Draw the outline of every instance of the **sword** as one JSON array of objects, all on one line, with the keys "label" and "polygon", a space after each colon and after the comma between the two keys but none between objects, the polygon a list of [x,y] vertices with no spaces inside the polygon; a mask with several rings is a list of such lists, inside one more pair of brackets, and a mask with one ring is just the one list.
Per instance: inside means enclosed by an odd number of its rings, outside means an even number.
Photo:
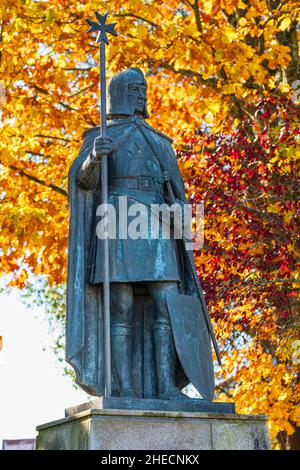
[{"label": "sword", "polygon": [[[98,32],[96,43],[99,43],[100,63],[100,113],[101,121],[100,136],[107,137],[106,104],[106,76],[105,53],[105,45],[109,43],[106,33],[117,35],[114,29],[117,23],[106,24],[108,14],[101,15],[99,12],[95,12],[98,23],[89,19],[86,20],[90,27],[87,33]],[[108,229],[104,241],[104,269],[103,292],[104,329],[105,382],[105,397],[111,397],[111,353],[110,330],[110,291],[109,268],[109,246]],[[101,192],[102,202],[107,208],[108,198],[108,169],[107,154],[101,158]]]}]

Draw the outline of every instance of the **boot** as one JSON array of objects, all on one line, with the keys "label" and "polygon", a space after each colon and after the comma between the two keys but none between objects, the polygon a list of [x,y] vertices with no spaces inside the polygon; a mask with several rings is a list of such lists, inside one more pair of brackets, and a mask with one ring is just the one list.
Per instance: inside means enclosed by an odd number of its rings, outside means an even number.
[{"label": "boot", "polygon": [[136,397],[132,384],[132,327],[125,325],[113,325],[111,329],[111,347],[112,365],[117,378],[117,380],[120,396],[125,397]]},{"label": "boot", "polygon": [[176,356],[172,331],[170,325],[161,323],[154,325],[154,338],[156,353],[157,376],[158,380],[159,398],[162,399],[189,400],[190,398],[179,390],[175,385],[175,366]]}]

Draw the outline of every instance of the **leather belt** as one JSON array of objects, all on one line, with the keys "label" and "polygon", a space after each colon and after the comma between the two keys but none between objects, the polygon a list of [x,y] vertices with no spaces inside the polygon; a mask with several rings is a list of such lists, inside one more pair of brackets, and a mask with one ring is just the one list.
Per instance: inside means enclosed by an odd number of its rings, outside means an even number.
[{"label": "leather belt", "polygon": [[109,187],[113,189],[115,188],[136,190],[147,191],[151,192],[156,191],[163,193],[163,187],[164,183],[162,183],[151,177],[147,176],[125,176],[121,177],[111,177],[109,180]]}]

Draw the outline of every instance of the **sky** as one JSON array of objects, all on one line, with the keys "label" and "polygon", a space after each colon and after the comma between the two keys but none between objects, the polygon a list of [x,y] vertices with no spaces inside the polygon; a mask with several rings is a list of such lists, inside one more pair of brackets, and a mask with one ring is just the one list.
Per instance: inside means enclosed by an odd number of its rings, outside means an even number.
[{"label": "sky", "polygon": [[84,391],[74,388],[70,377],[63,375],[63,369],[64,365],[60,364],[52,348],[54,344],[55,333],[50,331],[45,313],[42,308],[35,307],[27,308],[22,302],[17,292],[13,291],[9,294],[0,294],[0,334],[3,338],[3,348],[0,352],[0,450],[2,446],[2,439],[19,439],[36,437],[35,426],[54,420],[64,418],[64,408],[88,401],[89,397]]}]

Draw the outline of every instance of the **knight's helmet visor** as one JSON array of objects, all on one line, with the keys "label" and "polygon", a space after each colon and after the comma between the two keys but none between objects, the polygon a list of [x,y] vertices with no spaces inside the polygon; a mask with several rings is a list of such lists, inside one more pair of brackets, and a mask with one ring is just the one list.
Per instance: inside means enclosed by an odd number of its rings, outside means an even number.
[{"label": "knight's helmet visor", "polygon": [[[111,78],[108,88],[108,96],[107,117],[111,118],[115,115],[134,115],[135,111],[135,103],[129,95],[129,85],[134,84],[142,84],[147,85],[143,72],[138,68],[130,68],[120,72]],[[147,109],[147,99],[146,97],[144,108],[142,115],[145,119],[149,117]]]}]

